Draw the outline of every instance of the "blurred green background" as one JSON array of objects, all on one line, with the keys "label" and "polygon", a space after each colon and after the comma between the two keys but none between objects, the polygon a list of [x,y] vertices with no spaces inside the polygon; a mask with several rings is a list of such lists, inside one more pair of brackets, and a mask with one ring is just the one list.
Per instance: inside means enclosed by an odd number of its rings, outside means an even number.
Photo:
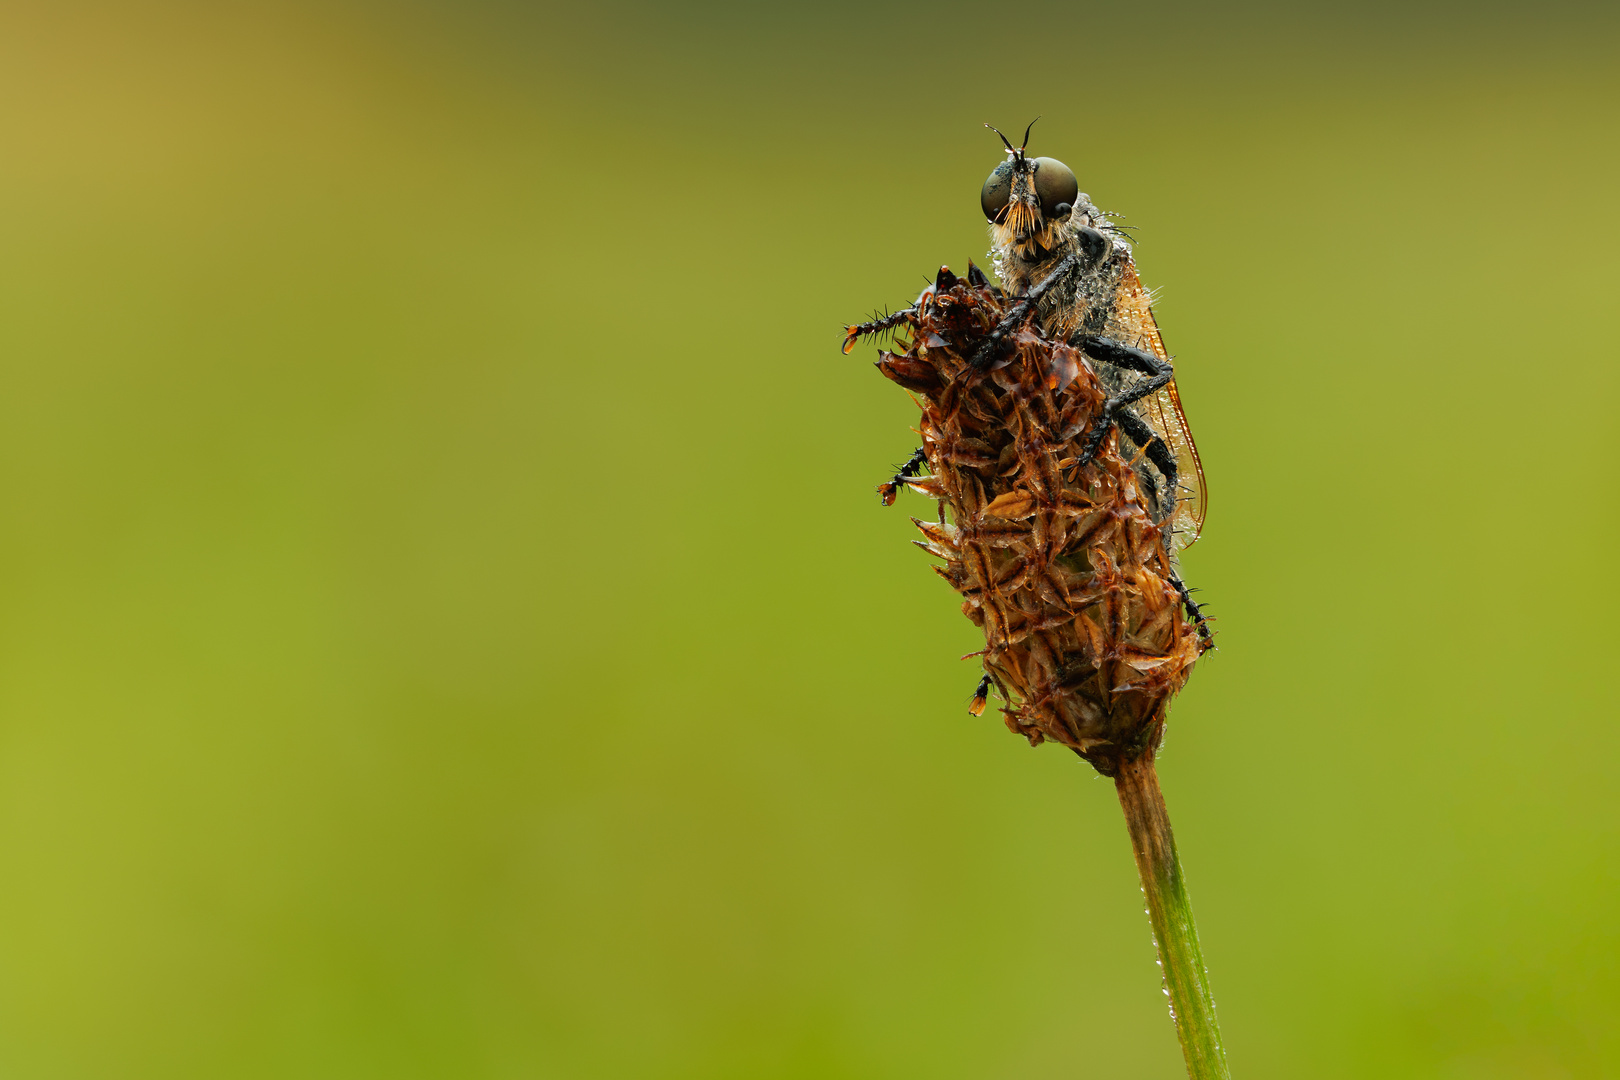
[{"label": "blurred green background", "polygon": [[1222,634],[1175,708],[1162,764],[1236,1077],[1620,1077],[1620,848],[1614,667],[1620,106],[1617,23],[1596,7],[1201,8],[1188,5],[810,5],[190,4],[11,2],[0,15],[0,1065],[7,1077],[1171,1078],[1181,1069],[1113,789],[1070,755],[966,716],[976,635],[910,541],[915,500],[883,511],[872,488],[914,445],[907,397],[839,347],[842,324],[911,298],[940,262],[984,261],[977,189],[1002,152],[983,121],[1014,131],[1040,112],[1031,149],[1068,161],[1093,199],[1134,226],[1213,492],[1206,537],[1184,560]]}]

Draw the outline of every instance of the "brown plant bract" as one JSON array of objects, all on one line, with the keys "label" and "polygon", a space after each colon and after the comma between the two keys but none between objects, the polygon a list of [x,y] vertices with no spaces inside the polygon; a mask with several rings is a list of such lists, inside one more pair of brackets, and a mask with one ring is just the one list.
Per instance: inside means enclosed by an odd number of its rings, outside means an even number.
[{"label": "brown plant bract", "polygon": [[1206,646],[1183,611],[1161,529],[1134,462],[1119,456],[1117,435],[1110,435],[1092,462],[1078,464],[1086,433],[1108,394],[1081,351],[1047,337],[1034,321],[1008,335],[1006,347],[988,371],[973,370],[968,361],[1012,304],[976,273],[959,281],[946,269],[913,308],[882,320],[895,335],[896,351],[882,351],[877,366],[886,377],[914,393],[922,409],[919,431],[931,474],[906,481],[911,488],[940,501],[939,521],[914,520],[925,537],[918,545],[945,561],[935,569],[963,596],[963,613],[985,632],[983,665],[1004,699],[1005,724],[1034,745],[1048,739],[1070,747],[1106,776],[1158,749],[1169,704]]}]

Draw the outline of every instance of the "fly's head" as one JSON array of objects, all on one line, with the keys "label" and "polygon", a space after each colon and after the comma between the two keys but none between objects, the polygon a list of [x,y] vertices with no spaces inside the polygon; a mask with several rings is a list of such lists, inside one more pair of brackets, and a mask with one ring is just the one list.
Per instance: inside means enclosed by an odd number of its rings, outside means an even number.
[{"label": "fly's head", "polygon": [[991,225],[994,248],[1030,266],[1044,262],[1053,254],[1071,243],[1067,228],[1080,195],[1075,175],[1064,163],[1048,157],[1030,158],[1025,153],[1030,129],[1026,129],[1023,146],[1014,148],[1004,135],[992,127],[1007,147],[1008,159],[996,167],[987,179],[981,193],[981,207]]}]

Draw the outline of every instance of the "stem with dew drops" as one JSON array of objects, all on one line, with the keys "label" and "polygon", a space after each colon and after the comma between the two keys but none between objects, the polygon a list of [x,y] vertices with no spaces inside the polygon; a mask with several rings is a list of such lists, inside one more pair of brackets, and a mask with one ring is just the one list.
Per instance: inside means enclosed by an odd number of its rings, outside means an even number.
[{"label": "stem with dew drops", "polygon": [[1126,820],[1156,942],[1172,1012],[1190,1080],[1229,1080],[1230,1075],[1216,1020],[1214,1004],[1166,809],[1150,752],[1133,761],[1122,762],[1115,777],[1116,789]]}]

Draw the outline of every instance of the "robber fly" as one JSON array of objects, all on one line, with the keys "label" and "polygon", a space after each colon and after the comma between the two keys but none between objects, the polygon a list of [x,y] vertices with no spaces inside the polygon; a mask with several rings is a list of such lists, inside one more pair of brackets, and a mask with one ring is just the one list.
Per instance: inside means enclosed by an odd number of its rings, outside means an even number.
[{"label": "robber fly", "polygon": [[[1129,243],[1122,231],[1079,190],[1075,174],[1058,159],[1025,155],[1031,125],[1017,149],[996,128],[1009,157],[992,171],[981,191],[981,207],[991,226],[993,264],[1005,288],[1020,302],[1001,329],[1008,330],[1034,313],[1047,336],[1079,347],[1088,356],[1110,397],[1085,449],[1094,455],[1111,428],[1118,428],[1125,456],[1147,459],[1137,469],[1158,507],[1160,524],[1166,526],[1172,555],[1196,542],[1205,520],[1206,496],[1203,470],[1174,382],[1174,371],[1151,309],[1151,298],[1140,282]],[[996,334],[975,363],[990,365],[1002,335]]]},{"label": "robber fly", "polygon": [[[1075,175],[1062,161],[1025,154],[1032,121],[1019,148],[989,124],[1006,146],[1008,158],[994,169],[981,189],[981,207],[989,223],[993,246],[991,258],[1011,306],[977,347],[970,366],[987,371],[997,368],[1014,335],[1035,319],[1046,338],[1081,350],[1107,396],[1079,452],[1065,467],[1084,466],[1100,452],[1110,432],[1118,431],[1120,452],[1136,472],[1160,532],[1172,582],[1205,643],[1213,640],[1207,618],[1180,578],[1177,555],[1198,540],[1205,518],[1206,500],[1204,472],[1174,382],[1174,370],[1137,271],[1127,236],[1079,190]],[[846,328],[845,354],[864,336],[890,332],[918,316],[933,295],[956,286],[956,277],[943,267],[938,280],[909,308]],[[921,448],[877,490],[884,505],[893,505],[901,487],[912,486],[926,494],[930,481],[918,477],[927,460]],[[909,381],[933,376],[933,370],[901,356],[889,355],[879,363],[889,377],[910,389],[928,393],[926,383]],[[989,287],[988,279],[970,263],[968,281],[974,287]]]}]

